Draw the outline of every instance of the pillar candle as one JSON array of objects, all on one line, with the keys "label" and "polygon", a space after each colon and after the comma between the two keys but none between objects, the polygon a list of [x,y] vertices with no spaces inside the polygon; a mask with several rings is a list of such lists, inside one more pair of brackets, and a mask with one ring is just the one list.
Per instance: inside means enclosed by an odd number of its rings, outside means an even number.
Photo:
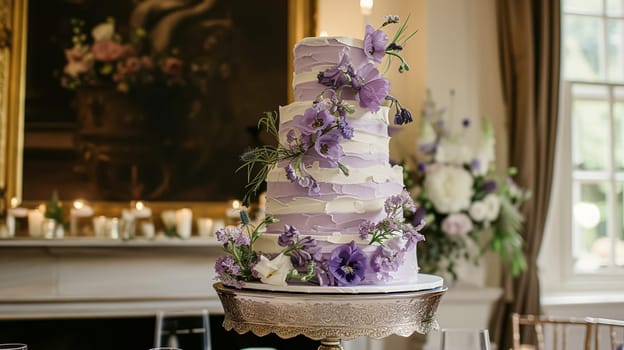
[{"label": "pillar candle", "polygon": [[190,238],[192,230],[192,212],[189,208],[184,208],[176,211],[176,231],[179,236],[184,239]]}]

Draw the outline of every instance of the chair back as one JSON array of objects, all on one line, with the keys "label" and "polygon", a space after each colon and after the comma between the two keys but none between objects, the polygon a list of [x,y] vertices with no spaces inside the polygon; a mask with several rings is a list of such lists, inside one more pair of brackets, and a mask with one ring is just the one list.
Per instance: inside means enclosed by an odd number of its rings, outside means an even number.
[{"label": "chair back", "polygon": [[154,338],[154,346],[159,347],[166,346],[175,347],[183,349],[191,349],[212,350],[211,340],[210,321],[208,310],[201,310],[199,311],[189,311],[167,312],[162,311],[157,313],[156,320]]},{"label": "chair back", "polygon": [[[524,315],[513,313],[512,321],[513,350],[527,350],[531,349],[544,350],[601,350],[606,349],[615,350],[620,344],[624,344],[624,321],[601,318],[570,318],[534,315]],[[533,328],[536,336],[536,346],[523,344],[521,340],[521,326],[527,326]]]}]

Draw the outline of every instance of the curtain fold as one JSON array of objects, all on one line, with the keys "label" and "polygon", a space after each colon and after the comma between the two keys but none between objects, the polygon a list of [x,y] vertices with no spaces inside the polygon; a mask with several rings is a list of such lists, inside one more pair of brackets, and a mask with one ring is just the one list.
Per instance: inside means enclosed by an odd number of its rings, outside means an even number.
[{"label": "curtain fold", "polygon": [[[509,132],[509,163],[519,169],[515,179],[519,185],[530,190],[532,195],[522,208],[525,219],[522,235],[524,239],[524,253],[527,260],[527,270],[513,280],[508,272],[504,270],[502,281],[505,292],[494,308],[489,327],[493,340],[498,344],[498,348],[505,350],[511,348],[511,313],[540,314],[540,309],[537,258],[541,244],[550,198],[550,193],[553,174],[555,145],[558,113],[560,63],[560,2],[556,0],[497,0],[497,20],[503,92],[506,108],[506,121]],[[536,343],[528,331],[523,337],[523,341]]]}]

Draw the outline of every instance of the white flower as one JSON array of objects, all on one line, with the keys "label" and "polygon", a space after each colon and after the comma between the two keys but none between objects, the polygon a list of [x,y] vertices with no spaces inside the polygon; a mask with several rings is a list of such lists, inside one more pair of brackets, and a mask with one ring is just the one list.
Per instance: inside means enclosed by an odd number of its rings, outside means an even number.
[{"label": "white flower", "polygon": [[441,213],[455,213],[469,208],[473,191],[473,178],[469,172],[460,167],[435,164],[428,167],[426,177],[424,183],[424,187],[427,192],[429,198],[437,211]]},{"label": "white flower", "polygon": [[93,28],[92,33],[92,35],[95,41],[106,40],[111,40],[114,34],[114,24],[110,22],[103,22]]},{"label": "white flower", "polygon": [[293,268],[293,266],[290,257],[281,253],[271,261],[263,255],[260,256],[260,260],[253,269],[257,272],[262,282],[267,284],[281,286],[287,286],[286,279],[288,274]]},{"label": "white flower", "polygon": [[486,215],[486,220],[490,222],[491,222],[497,219],[499,215],[500,211],[500,200],[496,194],[488,194],[483,200],[483,201],[487,208]]},{"label": "white flower", "polygon": [[478,201],[473,203],[470,207],[469,211],[468,211],[470,216],[473,220],[477,222],[481,222],[485,220],[488,216],[488,211],[489,209],[485,202],[481,201]]},{"label": "white flower", "polygon": [[472,161],[473,157],[471,148],[466,145],[466,141],[460,138],[442,138],[437,148],[435,156],[435,161],[438,163],[443,163],[459,165],[468,164]]},{"label": "white flower", "polygon": [[441,227],[443,232],[450,236],[463,236],[469,233],[473,229],[473,225],[471,220],[466,214],[462,213],[455,213],[447,216],[442,222]]}]

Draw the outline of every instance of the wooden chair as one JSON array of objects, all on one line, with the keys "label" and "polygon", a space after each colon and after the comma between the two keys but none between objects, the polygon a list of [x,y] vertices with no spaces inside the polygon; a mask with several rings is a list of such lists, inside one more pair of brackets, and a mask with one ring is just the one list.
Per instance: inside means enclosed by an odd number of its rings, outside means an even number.
[{"label": "wooden chair", "polygon": [[[565,350],[570,349],[599,350],[606,349],[615,350],[619,345],[624,343],[624,321],[615,320],[600,318],[567,318],[547,316],[528,315],[512,314],[513,342],[513,350],[519,350],[536,349],[531,345],[522,344],[520,337],[520,326],[529,326],[533,327],[536,334],[537,342],[536,350]],[[569,333],[576,330],[577,339],[570,342]],[[603,344],[606,339],[610,347],[606,348]],[[551,340],[546,345],[546,333]]]}]

